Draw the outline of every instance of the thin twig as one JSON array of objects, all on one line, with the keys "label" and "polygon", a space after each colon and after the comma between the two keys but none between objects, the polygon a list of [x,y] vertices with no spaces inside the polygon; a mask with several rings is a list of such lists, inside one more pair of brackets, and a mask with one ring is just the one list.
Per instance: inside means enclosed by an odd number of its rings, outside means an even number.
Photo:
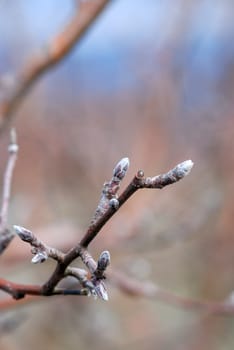
[{"label": "thin twig", "polygon": [[14,225],[14,229],[16,233],[20,238],[21,240],[30,244],[32,248],[31,251],[34,256],[31,261],[34,263],[41,263],[48,259],[49,258],[51,258],[60,263],[62,263],[64,259],[65,254],[60,251],[57,249],[50,247],[45,244],[34,235],[30,230],[26,229],[22,226]]},{"label": "thin twig", "polygon": [[120,187],[120,183],[124,178],[129,167],[129,159],[126,157],[120,160],[114,168],[113,173],[113,175],[110,181],[104,183],[102,191],[100,200],[95,212],[94,216],[91,222],[92,225],[96,223],[99,218],[102,217],[105,212],[111,207],[118,209],[119,205],[119,203],[117,197],[117,193]]},{"label": "thin twig", "polygon": [[41,54],[30,58],[23,68],[21,72],[13,79],[13,83],[5,97],[0,103],[0,131],[2,131],[6,124],[12,116],[15,110],[22,98],[28,91],[29,89],[42,74],[62,60],[72,49],[80,38],[84,35],[94,21],[110,1],[111,0],[96,0],[94,1],[90,1],[82,2],[77,8],[75,15],[63,30],[42,50]]},{"label": "thin twig", "polygon": [[14,235],[11,231],[7,226],[8,217],[9,201],[10,197],[12,180],[13,172],[15,165],[17,159],[18,147],[16,139],[16,134],[14,128],[11,131],[10,143],[8,147],[9,156],[5,172],[3,181],[2,200],[2,205],[0,211],[0,254],[2,254],[8,246],[13,239]]},{"label": "thin twig", "polygon": [[9,156],[4,176],[3,184],[2,205],[0,213],[0,231],[4,230],[6,228],[8,216],[9,201],[10,197],[11,189],[12,178],[13,172],[15,165],[17,159],[18,149],[19,148],[16,140],[16,134],[14,128],[13,130],[12,128],[11,133],[10,143],[8,148]]},{"label": "thin twig", "polygon": [[7,280],[1,278],[0,281],[0,289],[9,294],[16,300],[24,298],[27,295],[42,296],[63,295],[87,295],[88,291],[84,289],[78,289],[72,290],[59,288],[55,289],[49,294],[45,294],[43,293],[43,289],[41,286],[37,285],[27,285],[14,283]]},{"label": "thin twig", "polygon": [[80,246],[87,247],[96,236],[105,224],[115,213],[138,189],[149,188],[161,189],[166,186],[174,183],[180,180],[189,174],[193,166],[193,163],[190,159],[179,164],[174,168],[168,172],[164,174],[153,177],[144,177],[144,172],[141,170],[139,170],[130,183],[120,196],[118,199],[118,208],[110,205],[108,210],[96,221],[94,223],[92,222],[83,238],[82,238],[80,242]]}]

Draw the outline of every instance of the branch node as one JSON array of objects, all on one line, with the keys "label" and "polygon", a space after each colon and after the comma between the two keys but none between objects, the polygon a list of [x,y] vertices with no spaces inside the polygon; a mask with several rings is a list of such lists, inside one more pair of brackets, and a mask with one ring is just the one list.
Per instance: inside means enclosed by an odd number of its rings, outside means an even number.
[{"label": "branch node", "polygon": [[110,198],[109,205],[110,207],[116,210],[119,208],[119,202],[117,198],[112,198],[111,200]]},{"label": "branch node", "polygon": [[137,175],[136,173],[136,178],[139,179],[143,179],[144,175],[144,171],[142,170],[138,170]]},{"label": "branch node", "polygon": [[18,152],[19,148],[19,147],[17,143],[17,136],[16,132],[14,128],[12,128],[10,134],[10,142],[8,148],[8,152],[11,153],[16,154]]}]

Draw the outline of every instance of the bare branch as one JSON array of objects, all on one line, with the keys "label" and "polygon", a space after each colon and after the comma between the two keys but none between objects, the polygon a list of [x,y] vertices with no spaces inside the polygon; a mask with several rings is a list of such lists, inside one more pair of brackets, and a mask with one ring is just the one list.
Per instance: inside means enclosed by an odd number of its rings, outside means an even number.
[{"label": "bare branch", "polygon": [[[100,216],[96,220],[92,220],[90,225],[86,233],[79,243],[70,250],[65,256],[62,265],[58,263],[58,264],[54,272],[47,282],[43,286],[45,292],[50,293],[64,275],[67,266],[78,257],[81,257],[82,260],[91,272],[92,274],[96,268],[94,263],[92,259],[89,259],[88,251],[83,248],[87,248],[90,242],[94,239],[101,229],[105,224],[114,214],[118,209],[112,206],[108,206],[110,207]],[[180,180],[189,173],[193,165],[192,161],[187,161],[178,165],[173,169],[164,175],[160,175],[152,179],[158,179],[153,181],[158,187],[153,188],[162,188],[162,187]],[[144,173],[140,170],[120,196],[118,199],[119,207],[123,205],[138,189],[146,187],[147,189],[148,178],[144,178]],[[118,167],[118,163],[115,168],[116,169]],[[115,175],[115,170],[114,171],[114,177]]]},{"label": "bare branch", "polygon": [[[191,310],[210,314],[234,316],[234,304],[232,298],[227,298],[226,300],[218,302],[218,301],[201,300],[193,299],[177,295],[151,283],[144,282],[140,282],[135,279],[125,275],[121,272],[112,270],[107,273],[107,278],[123,292],[131,296],[149,298],[159,302],[178,307],[183,310],[191,311]],[[29,285],[17,284],[0,278],[0,289],[11,295],[16,300],[23,298],[27,295],[42,296],[65,295],[89,295],[92,285],[89,285],[84,288],[78,289],[69,289],[57,288],[49,294],[44,294],[42,287],[35,285]],[[108,294],[106,299],[102,296],[106,291],[102,280],[101,288],[99,288],[102,292],[101,296],[99,295],[103,300],[108,300]],[[0,310],[8,307],[8,302],[6,299],[0,306]],[[68,274],[69,275],[76,277],[75,269],[71,269]],[[37,300],[35,299],[28,298],[25,302]],[[95,293],[97,293],[97,289],[95,286]],[[78,274],[82,273],[77,269]]]},{"label": "bare branch", "polygon": [[48,246],[41,241],[29,230],[28,230],[21,226],[14,225],[14,229],[16,233],[23,241],[28,243],[32,246],[32,250],[31,251],[34,256],[32,259],[32,263],[41,263],[45,261],[49,257],[59,262],[63,262],[65,254],[60,251],[54,248]]},{"label": "bare branch", "polygon": [[88,280],[88,272],[86,270],[75,267],[72,267],[68,266],[65,272],[64,276],[66,277],[71,276],[78,280],[81,285],[85,287],[85,285]]},{"label": "bare branch", "polygon": [[18,151],[18,147],[16,139],[16,134],[14,129],[12,129],[11,132],[10,142],[8,148],[9,156],[4,176],[3,183],[2,205],[0,213],[0,253],[1,255],[10,243],[14,236],[14,235],[7,227],[8,216],[9,202],[11,191],[11,187],[13,172],[17,158]]},{"label": "bare branch", "polygon": [[[15,231],[21,239],[31,245],[34,256],[32,262],[41,262],[49,257],[57,261],[57,267],[47,283],[41,286],[37,285],[29,285],[17,284],[0,278],[0,289],[11,295],[15,299],[19,299],[23,298],[27,295],[48,296],[55,295],[87,295],[91,294],[104,300],[108,300],[108,295],[104,281],[106,273],[106,269],[110,263],[110,255],[108,251],[102,252],[97,263],[82,243],[74,247],[66,254],[47,246],[36,237],[31,231],[19,226],[14,226]],[[234,308],[233,297],[221,302],[197,300],[176,295],[150,283],[140,282],[119,272],[111,271],[106,276],[124,292],[133,296],[140,296],[150,298],[188,310],[192,309],[204,312],[219,314],[227,314],[234,315]],[[118,199],[120,206],[139,188],[162,188],[179,180],[188,174],[194,164],[190,161],[185,161],[174,168],[165,174],[149,178],[144,178],[143,171],[138,171],[136,175]],[[115,196],[119,188],[119,183],[125,174],[120,176],[118,180],[114,179],[123,171],[118,163],[114,170],[112,181],[106,184],[109,191],[105,192]],[[111,206],[92,226],[98,231],[93,231],[91,238],[93,239],[107,220],[115,213],[116,209]],[[76,289],[60,288],[56,288],[57,284],[67,276],[72,276],[77,279],[81,287]],[[68,265],[79,256],[89,272]],[[128,165],[124,171],[126,172]]]},{"label": "bare branch", "polygon": [[73,290],[58,288],[54,290],[49,294],[44,294],[43,291],[42,287],[38,285],[27,285],[14,283],[4,279],[0,279],[0,290],[2,290],[11,295],[13,298],[17,300],[25,297],[25,295],[47,296],[58,295],[88,295],[88,291],[84,289],[79,289]]},{"label": "bare branch", "polygon": [[145,178],[142,184],[142,188],[158,188],[160,189],[166,186],[174,183],[182,179],[189,174],[193,166],[193,162],[191,160],[187,160],[177,165],[176,167],[165,174],[156,176],[151,178],[149,177]]},{"label": "bare branch", "polygon": [[79,256],[86,267],[87,267],[91,274],[94,274],[97,268],[97,264],[96,262],[91,255],[86,249],[82,248],[81,248],[79,252]]},{"label": "bare branch", "polygon": [[167,173],[150,178],[151,177],[144,178],[144,172],[141,170],[139,170],[128,186],[118,198],[118,208],[111,206],[105,211],[103,215],[99,217],[97,221],[92,221],[86,233],[80,242],[80,246],[87,247],[96,236],[105,224],[115,213],[138,189],[147,188],[152,188],[161,189],[166,186],[174,183],[180,180],[189,174],[193,166],[193,161],[189,160],[178,165]]},{"label": "bare branch", "polygon": [[[26,295],[39,295],[43,296],[60,295],[92,295],[100,298],[104,300],[108,300],[108,295],[104,281],[106,277],[106,270],[110,263],[110,253],[107,251],[102,252],[97,263],[93,258],[86,248],[95,237],[103,226],[118,209],[118,207],[125,203],[132,194],[140,188],[160,188],[178,181],[189,173],[193,164],[190,160],[180,164],[165,174],[150,178],[144,178],[144,172],[140,170],[117,200],[117,193],[120,187],[120,183],[124,177],[129,166],[129,162],[128,158],[123,158],[114,168],[112,179],[104,184],[101,200],[98,206],[96,214],[101,206],[102,207],[94,220],[92,220],[88,230],[79,244],[78,244],[65,254],[54,248],[49,247],[41,241],[30,231],[21,226],[14,225],[14,228],[18,236],[25,242],[30,244],[32,248],[32,252],[33,256],[32,263],[44,262],[49,257],[57,261],[57,265],[54,271],[46,283],[41,286],[15,284],[4,279],[0,280],[0,289],[10,294],[16,299],[22,298]],[[75,290],[56,288],[59,282],[68,276],[72,276],[77,279],[81,288]],[[88,271],[69,266],[78,256],[82,260]],[[108,205],[106,208],[102,204],[114,199],[118,201],[119,206]],[[135,289],[135,293],[142,293],[142,289]],[[146,291],[144,287],[144,293],[150,293]]]},{"label": "bare branch", "polygon": [[93,218],[91,222],[92,226],[101,217],[102,217],[105,212],[111,207],[117,210],[119,206],[119,203],[117,197],[117,193],[120,187],[120,184],[126,174],[127,171],[129,167],[129,159],[127,158],[122,158],[117,164],[114,168],[113,172],[113,176],[109,182],[104,183],[101,195],[100,201],[98,205]]},{"label": "bare branch", "polygon": [[0,237],[0,256],[8,246],[14,237],[14,234],[8,229],[6,228],[1,232]]},{"label": "bare branch", "polygon": [[15,165],[17,159],[18,149],[19,148],[16,140],[16,133],[14,129],[11,130],[11,134],[10,143],[8,148],[9,156],[8,161],[5,172],[3,184],[2,205],[0,215],[0,226],[2,231],[6,227],[8,215],[9,199],[10,199],[11,185],[13,172]]},{"label": "bare branch", "polygon": [[37,55],[28,60],[20,73],[13,79],[13,83],[9,88],[5,97],[0,103],[0,130],[2,130],[11,117],[22,98],[28,91],[32,85],[42,74],[62,60],[72,49],[80,38],[84,35],[94,21],[110,1],[111,0],[96,0],[94,1],[89,1],[83,2],[77,7],[77,11],[74,16],[64,29],[42,50],[40,55]]},{"label": "bare branch", "polygon": [[181,296],[172,293],[152,283],[140,282],[135,279],[128,276],[118,271],[110,270],[107,275],[108,279],[115,285],[123,292],[131,296],[140,297],[144,297],[148,298],[170,305],[177,307],[184,310],[191,310],[203,312],[211,314],[226,315],[234,316],[234,305],[233,301],[229,298],[223,301],[217,302],[218,301],[202,300],[194,299]]},{"label": "bare branch", "polygon": [[[0,289],[11,295],[15,299],[20,299],[25,297],[25,295],[38,295],[42,296],[61,295],[86,295],[91,294],[96,297],[100,297],[104,300],[108,300],[108,296],[102,279],[105,279],[104,272],[105,271],[109,261],[107,252],[103,252],[100,257],[102,261],[101,266],[101,273],[98,275],[97,264],[87,250],[81,248],[80,257],[86,266],[91,274],[89,279],[87,271],[77,268],[68,266],[64,272],[54,274],[55,278],[50,283],[51,288],[45,288],[44,286],[34,285],[29,285],[17,284],[0,278]],[[34,247],[38,249],[42,249],[49,252],[46,247],[32,234],[32,232],[21,227],[16,226],[15,229],[17,233],[23,241],[29,243]],[[73,290],[68,289],[54,288],[61,280],[68,276],[73,276],[78,280],[82,288]],[[62,260],[56,258],[54,259],[58,261],[58,266],[64,266]],[[59,256],[60,252],[55,253]]]}]

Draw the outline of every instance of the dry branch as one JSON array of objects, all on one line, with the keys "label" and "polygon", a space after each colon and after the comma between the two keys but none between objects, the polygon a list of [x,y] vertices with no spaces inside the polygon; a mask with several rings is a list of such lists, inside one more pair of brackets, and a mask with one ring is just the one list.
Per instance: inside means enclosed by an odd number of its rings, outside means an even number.
[{"label": "dry branch", "polygon": [[[112,179],[104,184],[100,201],[95,212],[94,219],[92,219],[87,232],[78,244],[65,253],[50,247],[37,238],[33,232],[15,224],[14,228],[20,239],[30,245],[33,256],[32,263],[43,262],[50,258],[56,261],[57,265],[54,271],[46,283],[41,286],[23,285],[13,283],[2,279],[0,282],[0,289],[12,295],[13,298],[18,299],[25,297],[25,295],[38,295],[45,296],[62,294],[63,295],[86,295],[91,294],[104,300],[108,300],[108,296],[104,282],[106,269],[110,263],[110,254],[106,251],[102,252],[97,262],[93,258],[87,250],[88,245],[96,236],[100,231],[103,226],[131,196],[135,192],[141,188],[160,188],[178,181],[189,173],[193,165],[191,161],[183,162],[167,173],[153,178],[144,178],[143,171],[139,171],[118,199],[117,192],[129,166],[129,162],[128,158],[124,158],[114,167]],[[78,285],[77,289],[73,290],[57,288],[58,283],[68,276],[72,276],[77,279]],[[78,269],[69,265],[77,258],[81,259],[87,270]],[[113,206],[113,198],[119,204]]]},{"label": "dry branch", "polygon": [[60,251],[54,248],[50,247],[45,244],[40,240],[29,230],[25,229],[25,228],[20,226],[14,225],[14,229],[17,234],[20,238],[21,240],[30,244],[32,248],[31,251],[34,256],[31,261],[33,263],[41,263],[48,259],[49,257],[59,262],[63,262],[64,256],[64,254]]},{"label": "dry branch", "polygon": [[120,207],[139,189],[148,188],[161,189],[166,186],[174,183],[180,180],[184,177],[189,174],[193,166],[193,162],[190,160],[188,160],[178,165],[167,173],[153,177],[144,177],[144,172],[141,170],[139,170],[130,183],[120,196],[118,199],[118,207],[111,205],[109,207],[103,215],[96,221],[94,223],[92,222],[86,233],[80,242],[80,246],[88,247],[88,246],[108,220],[111,218],[118,209]]},{"label": "dry branch", "polygon": [[[144,177],[144,172],[140,169],[119,197],[117,195],[121,183],[129,166],[129,162],[127,158],[123,158],[114,168],[113,175],[110,181],[104,184],[100,201],[86,233],[79,243],[66,253],[62,252],[57,249],[49,247],[36,237],[34,233],[20,226],[13,226],[20,239],[30,245],[34,256],[32,260],[33,263],[43,262],[50,258],[56,261],[57,265],[54,271],[45,284],[41,285],[27,285],[14,283],[4,279],[0,279],[0,290],[11,295],[13,299],[19,300],[27,296],[31,296],[80,295],[92,295],[100,298],[104,300],[108,300],[108,293],[104,282],[106,277],[120,289],[127,294],[134,296],[152,298],[158,301],[185,309],[206,312],[213,314],[225,314],[234,315],[234,304],[232,298],[219,302],[196,300],[176,295],[157,286],[151,283],[144,282],[140,282],[128,276],[123,273],[112,270],[106,273],[106,270],[110,263],[110,255],[108,251],[102,252],[96,263],[87,249],[88,245],[96,236],[104,225],[118,210],[138,189],[147,188],[153,188],[160,189],[170,184],[172,184],[184,178],[190,171],[193,165],[192,161],[186,161],[178,165],[167,173],[152,177]],[[57,288],[58,283],[70,275],[77,280],[77,288]],[[80,258],[87,269],[81,269],[70,265],[76,258]],[[113,205],[113,198],[118,204]],[[2,306],[4,309],[4,302]]]}]

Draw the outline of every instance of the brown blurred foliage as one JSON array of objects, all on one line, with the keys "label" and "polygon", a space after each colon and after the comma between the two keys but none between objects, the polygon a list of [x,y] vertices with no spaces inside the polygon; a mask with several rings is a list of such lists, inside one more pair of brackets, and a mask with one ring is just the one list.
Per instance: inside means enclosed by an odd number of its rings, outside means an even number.
[{"label": "brown blurred foliage", "polygon": [[[110,249],[112,256],[112,264],[141,280],[150,279],[178,293],[208,299],[226,299],[233,289],[233,249],[234,141],[233,97],[234,79],[233,73],[234,58],[232,9],[232,1],[189,1],[177,0],[173,2],[120,0],[112,4],[77,48],[55,69],[42,78],[33,88],[18,109],[12,124],[17,128],[20,150],[14,178],[10,223],[28,227],[47,243],[67,249],[79,238],[87,226],[98,201],[103,182],[110,178],[114,164],[125,155],[130,158],[131,165],[125,184],[140,167],[150,176],[167,170],[184,159],[192,159],[195,164],[193,172],[185,181],[160,191],[143,191],[136,194],[104,228],[92,245],[91,250],[98,255],[101,249]],[[233,349],[232,318],[214,317],[176,309],[151,301],[126,297],[117,290],[111,288],[110,301],[106,303],[78,297],[50,299],[2,313],[0,317],[1,349],[32,348],[36,350],[46,346],[51,349],[65,348],[114,349],[125,347],[137,349]],[[61,10],[54,0],[49,7],[42,3],[21,1],[0,2],[0,75],[6,77],[6,73],[16,71],[34,48],[38,48],[47,37],[53,35],[71,9],[60,0]],[[1,259],[1,276],[17,281],[42,283],[53,266],[48,263],[42,266],[30,266],[30,251],[16,237],[9,249]],[[7,130],[0,138],[1,174],[4,169],[8,136]],[[39,22],[44,15],[46,22]]]}]

